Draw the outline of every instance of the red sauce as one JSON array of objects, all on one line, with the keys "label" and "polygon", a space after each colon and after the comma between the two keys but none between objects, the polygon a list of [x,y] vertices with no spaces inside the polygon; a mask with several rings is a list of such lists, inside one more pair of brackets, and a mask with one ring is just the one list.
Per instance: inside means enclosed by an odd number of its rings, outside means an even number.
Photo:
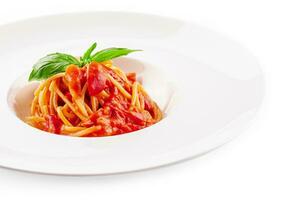
[{"label": "red sauce", "polygon": [[70,87],[72,88],[76,95],[80,96],[81,94],[81,90],[82,86],[81,85],[83,77],[84,76],[80,68],[75,65],[71,65],[66,69],[66,73],[65,77]]},{"label": "red sauce", "polygon": [[146,117],[142,114],[138,112],[132,111],[129,110],[130,105],[118,91],[115,87],[113,92],[103,106],[103,107],[93,114],[91,115],[90,120],[86,125],[91,126],[95,124],[101,125],[103,128],[98,134],[97,136],[121,134],[138,130],[143,128],[147,126]]},{"label": "red sauce", "polygon": [[101,64],[97,63],[93,62],[95,63],[91,63],[88,68],[87,75],[88,91],[90,95],[91,96],[95,96],[105,89],[106,87],[107,89],[107,80],[104,70],[103,66]]},{"label": "red sauce", "polygon": [[72,97],[70,92],[68,91],[66,91],[65,95],[68,100],[71,101],[72,101]]},{"label": "red sauce", "polygon": [[46,131],[58,134],[62,131],[61,130],[63,124],[61,120],[59,119],[57,115],[56,115],[50,114],[52,115],[47,115],[46,118],[46,125],[45,129]]},{"label": "red sauce", "polygon": [[130,73],[126,74],[126,75],[129,81],[130,80],[133,84],[136,80],[136,73]]},{"label": "red sauce", "polygon": [[[65,80],[67,81],[69,88],[62,88],[64,94],[73,104],[73,99],[75,94],[80,96],[85,83],[87,83],[87,89],[90,96],[96,96],[105,89],[109,95],[107,98],[101,99],[100,106],[97,111],[90,115],[88,120],[84,122],[81,122],[76,115],[69,119],[73,126],[77,126],[80,122],[80,126],[88,127],[100,125],[102,129],[86,136],[105,136],[121,134],[131,132],[142,129],[156,122],[152,117],[154,113],[152,101],[148,96],[140,95],[140,99],[144,104],[144,110],[139,110],[140,108],[131,107],[131,101],[126,98],[108,78],[108,74],[116,80],[129,92],[132,92],[131,84],[136,80],[136,73],[129,73],[127,76],[129,83],[124,80],[116,73],[100,63],[93,62],[87,66],[80,68],[74,65],[70,65],[66,70]],[[45,130],[47,131],[59,134],[63,125],[62,121],[58,117],[57,115],[49,115],[46,117]],[[87,99],[90,99],[87,94]]]}]

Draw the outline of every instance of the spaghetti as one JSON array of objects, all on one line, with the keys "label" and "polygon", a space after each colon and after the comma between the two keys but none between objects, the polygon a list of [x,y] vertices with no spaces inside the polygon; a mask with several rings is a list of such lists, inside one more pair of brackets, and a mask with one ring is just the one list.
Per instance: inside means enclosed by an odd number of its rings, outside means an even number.
[{"label": "spaghetti", "polygon": [[31,105],[31,114],[27,119],[27,123],[36,128],[56,134],[67,135],[78,137],[93,137],[117,135],[134,131],[147,127],[161,120],[163,115],[156,103],[150,98],[141,85],[136,79],[136,73],[124,73],[120,68],[113,65],[111,60],[103,62],[92,62],[80,68],[76,65],[72,64],[67,67],[65,72],[59,73],[50,77],[42,82],[40,84],[34,93],[34,98]]}]

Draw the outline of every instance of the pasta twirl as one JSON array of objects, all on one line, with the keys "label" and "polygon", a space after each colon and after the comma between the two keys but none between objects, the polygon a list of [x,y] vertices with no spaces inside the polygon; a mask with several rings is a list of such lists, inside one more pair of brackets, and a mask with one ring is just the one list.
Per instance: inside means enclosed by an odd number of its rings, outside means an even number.
[{"label": "pasta twirl", "polygon": [[148,95],[141,84],[136,81],[135,74],[126,74],[118,67],[113,65],[112,61],[109,60],[101,63],[97,62],[91,62],[81,67],[74,64],[69,65],[64,72],[56,74],[43,81],[34,93],[34,98],[31,105],[31,114],[27,119],[27,123],[42,130],[58,134],[67,135],[78,137],[91,137],[108,136],[122,134],[138,130],[149,126],[161,120],[163,116],[161,111],[157,105]]}]

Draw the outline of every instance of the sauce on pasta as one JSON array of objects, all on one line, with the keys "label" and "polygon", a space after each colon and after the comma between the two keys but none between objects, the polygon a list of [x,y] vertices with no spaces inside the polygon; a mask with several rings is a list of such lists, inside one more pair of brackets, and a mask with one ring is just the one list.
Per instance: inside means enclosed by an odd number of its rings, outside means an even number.
[{"label": "sauce on pasta", "polygon": [[36,128],[56,134],[67,135],[79,137],[92,137],[109,136],[127,133],[142,129],[156,123],[162,119],[163,115],[161,111],[157,105],[148,95],[141,84],[137,81],[135,73],[124,73],[120,68],[113,65],[112,61],[99,62],[92,62],[80,68],[76,65],[72,64],[68,66],[64,72],[56,74],[41,82],[34,94],[34,98],[31,105],[31,114],[27,119],[27,123]]}]

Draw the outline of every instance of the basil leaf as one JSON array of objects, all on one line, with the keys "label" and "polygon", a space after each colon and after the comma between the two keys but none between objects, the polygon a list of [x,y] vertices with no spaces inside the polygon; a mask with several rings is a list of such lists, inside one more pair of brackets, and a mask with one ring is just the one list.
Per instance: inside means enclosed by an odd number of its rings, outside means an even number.
[{"label": "basil leaf", "polygon": [[58,73],[63,72],[64,72],[67,66],[73,64],[80,66],[81,66],[81,63],[74,57],[70,55],[61,53],[54,53],[46,56],[40,59],[33,67],[33,69],[29,77],[29,81],[36,80],[41,80],[46,79]]},{"label": "basil leaf", "polygon": [[91,61],[101,62],[113,59],[114,58],[122,56],[127,55],[130,53],[137,51],[142,51],[140,50],[133,50],[125,48],[117,48],[113,47],[115,48],[110,48],[102,50],[98,52],[91,57]]},{"label": "basil leaf", "polygon": [[81,61],[86,64],[86,63],[90,62],[90,58],[92,53],[97,46],[97,45],[96,41],[95,43],[93,43],[91,47],[87,50],[81,58]]},{"label": "basil leaf", "polygon": [[46,79],[60,72],[64,72],[69,65],[74,64],[80,67],[82,67],[89,63],[94,61],[98,62],[102,62],[108,60],[118,57],[123,56],[136,51],[142,51],[140,50],[133,50],[125,48],[110,48],[102,50],[92,55],[93,52],[97,46],[97,43],[93,43],[91,47],[88,49],[86,51],[80,59],[80,60],[71,55],[62,53],[56,53],[50,54],[42,58],[34,65],[29,77],[29,81],[36,80],[41,80]]}]

